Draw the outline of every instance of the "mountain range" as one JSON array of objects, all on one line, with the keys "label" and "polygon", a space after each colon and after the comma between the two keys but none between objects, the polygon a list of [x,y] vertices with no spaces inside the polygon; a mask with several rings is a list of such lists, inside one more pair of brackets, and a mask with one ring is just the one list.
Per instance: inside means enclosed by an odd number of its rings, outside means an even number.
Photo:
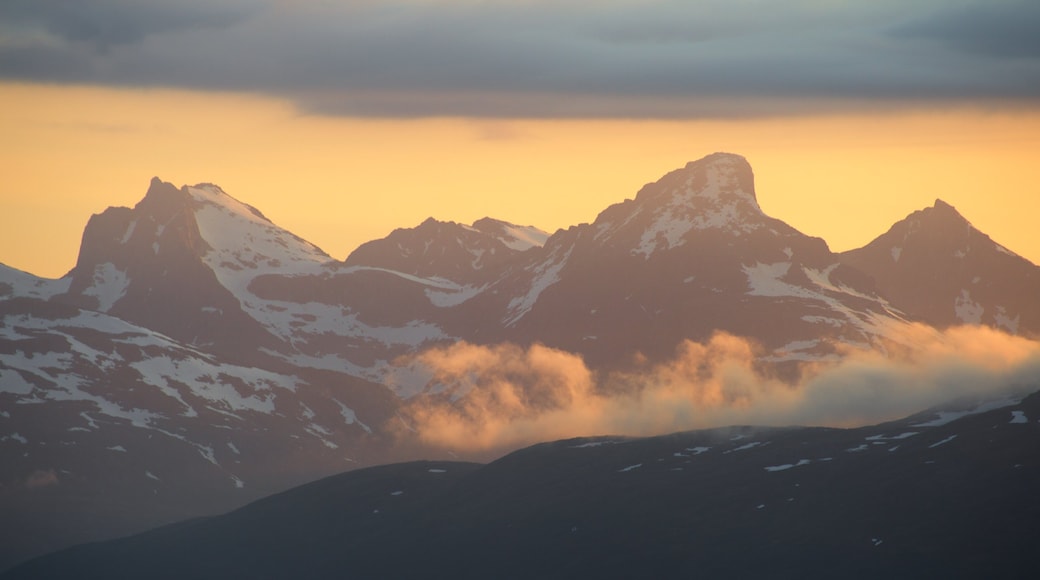
[{"label": "mountain range", "polygon": [[53,281],[0,265],[0,464],[0,519],[5,539],[0,566],[77,543],[127,534],[190,517],[208,516],[340,471],[395,461],[456,457],[484,462],[506,451],[437,447],[413,431],[408,410],[416,405],[465,403],[468,390],[414,365],[418,354],[451,344],[541,346],[580,357],[592,373],[626,373],[670,360],[684,341],[705,342],[722,332],[754,343],[757,363],[779,377],[796,377],[802,365],[835,360],[852,348],[872,348],[903,341],[906,328],[984,325],[1029,338],[1040,334],[1040,268],[994,242],[943,201],[912,214],[865,247],[842,254],[761,211],[750,166],[743,157],[718,152],[675,170],[600,213],[594,221],[552,233],[488,218],[469,225],[431,220],[364,244],[342,262],[268,220],[261,212],[208,183],[178,188],[156,178],[134,208],[109,208],[88,221],[76,265],[66,276]]}]

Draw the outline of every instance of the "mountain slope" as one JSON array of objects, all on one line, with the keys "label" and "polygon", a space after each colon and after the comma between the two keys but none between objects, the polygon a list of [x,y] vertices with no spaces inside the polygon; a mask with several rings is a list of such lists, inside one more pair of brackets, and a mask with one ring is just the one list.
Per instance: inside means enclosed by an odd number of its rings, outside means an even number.
[{"label": "mountain slope", "polygon": [[440,222],[431,218],[414,228],[395,230],[385,238],[368,242],[356,249],[345,261],[346,265],[382,268],[424,278],[442,277],[461,285],[479,286],[493,281],[500,273],[503,266],[511,261],[520,252],[543,244],[548,235],[535,228],[521,228],[496,220],[485,218],[467,226],[451,222]]},{"label": "mountain slope", "polygon": [[[469,226],[432,220],[366,244],[342,263],[270,221],[259,211],[209,184],[177,188],[156,178],[135,208],[112,208],[90,219],[76,267],[60,280],[46,280],[0,265],[0,458],[7,469],[0,481],[0,531],[38,530],[0,546],[0,565],[75,542],[107,538],[182,518],[225,510],[277,490],[346,468],[424,457],[440,457],[404,419],[416,393],[434,393],[449,404],[466,405],[457,392],[420,372],[409,374],[408,360],[427,349],[462,341],[491,347],[540,343],[568,351],[597,378],[674,359],[677,345],[722,331],[751,339],[763,376],[796,376],[799,367],[888,341],[906,323],[930,319],[927,295],[917,303],[890,289],[884,269],[831,253],[825,243],[764,214],[757,202],[751,168],[741,156],[717,153],[669,173],[628,200],[605,209],[595,220],[551,235],[485,217]],[[983,235],[957,225],[969,234],[971,267],[955,276],[938,269],[926,290],[966,313],[982,310],[980,322],[1030,331],[1035,267],[990,247],[977,265],[971,257],[987,248]],[[954,245],[903,243],[900,256],[957,251]],[[906,273],[909,296],[914,299],[922,266]],[[893,262],[893,246],[878,247],[881,261]],[[981,280],[959,304],[961,292],[976,275]],[[1017,287],[1027,293],[1022,300],[1008,298]],[[1001,290],[991,296],[976,291],[976,286]]]},{"label": "mountain slope", "polygon": [[335,578],[344,576],[403,578],[430,574],[462,578],[683,577],[692,575],[788,578],[1026,577],[1035,566],[1030,556],[1040,531],[1040,502],[1034,490],[1040,481],[1040,394],[1024,398],[971,404],[962,411],[929,412],[886,424],[849,430],[812,428],[706,430],[645,439],[601,438],[563,441],[526,448],[487,465],[424,462],[379,467],[336,476],[268,498],[224,516],[186,522],[130,538],[74,548],[21,565],[2,578],[55,577],[70,574],[85,578],[288,577]]},{"label": "mountain slope", "polygon": [[1013,333],[1040,336],[1040,268],[1005,248],[977,229],[951,206],[940,199],[932,207],[914,212],[865,247],[843,253],[842,262],[866,272],[874,278],[881,293],[909,315],[938,327],[960,324],[985,324]]},{"label": "mountain slope", "polygon": [[[537,341],[583,355],[594,366],[624,363],[637,352],[658,360],[670,357],[682,339],[703,340],[720,330],[757,340],[769,350],[801,350],[800,357],[827,356],[834,342],[869,343],[885,332],[885,324],[901,324],[901,315],[876,294],[869,277],[841,264],[822,239],[808,237],[783,222],[763,214],[757,203],[750,164],[740,156],[716,153],[670,173],[643,188],[634,199],[609,207],[592,222],[554,233],[540,253],[530,253],[528,259],[471,302],[488,322],[482,332],[520,342]],[[505,327],[498,335],[494,326]]]}]

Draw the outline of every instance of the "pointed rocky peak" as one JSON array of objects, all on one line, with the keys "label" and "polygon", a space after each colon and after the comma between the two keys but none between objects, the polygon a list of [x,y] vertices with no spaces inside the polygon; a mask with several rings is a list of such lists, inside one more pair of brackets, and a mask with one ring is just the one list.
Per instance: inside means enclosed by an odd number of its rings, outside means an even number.
[{"label": "pointed rocky peak", "polygon": [[951,257],[959,260],[980,252],[985,253],[1001,250],[1007,254],[1011,253],[991,240],[988,235],[978,230],[953,206],[938,198],[933,206],[915,211],[895,224],[885,233],[862,248],[844,253],[853,259],[859,256],[877,255],[896,263],[911,255],[918,255],[920,259],[935,260]]},{"label": "pointed rocky peak", "polygon": [[188,207],[189,199],[185,193],[169,182],[164,182],[158,177],[153,177],[144,198],[135,206],[135,210],[159,216],[168,216]]},{"label": "pointed rocky peak", "polygon": [[967,227],[973,227],[971,223],[952,205],[940,199],[936,199],[933,206],[914,212],[907,218],[912,230],[919,229],[920,226],[939,226],[960,228]]},{"label": "pointed rocky peak", "polygon": [[1040,294],[1040,268],[994,241],[986,234],[978,230],[951,205],[937,199],[933,206],[913,212],[866,246],[843,253],[840,260],[874,277],[879,290],[898,308],[914,317],[938,326],[957,324],[986,324],[1014,332],[1040,332],[1040,312],[1035,297]]},{"label": "pointed rocky peak", "polygon": [[747,160],[741,156],[727,153],[715,153],[667,174],[657,181],[644,186],[634,199],[610,207],[599,215],[593,225],[596,239],[609,244],[627,246],[632,254],[648,258],[657,252],[683,246],[702,233],[712,236],[741,237],[759,231],[791,230],[787,226],[763,214],[756,198],[753,173]]},{"label": "pointed rocky peak", "polygon": [[190,197],[172,185],[156,177],[152,179],[146,195],[133,209],[125,207],[111,207],[99,214],[92,215],[85,227],[76,264],[69,274],[68,300],[77,306],[107,312],[125,296],[133,278],[132,272],[140,273],[158,268],[164,271],[179,271],[184,264],[196,262],[209,250],[209,246],[201,236],[192,210]]}]

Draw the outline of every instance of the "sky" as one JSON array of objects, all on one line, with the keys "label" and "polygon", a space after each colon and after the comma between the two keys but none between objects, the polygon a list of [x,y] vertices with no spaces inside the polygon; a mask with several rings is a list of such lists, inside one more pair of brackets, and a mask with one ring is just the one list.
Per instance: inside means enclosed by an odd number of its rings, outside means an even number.
[{"label": "sky", "polygon": [[1034,232],[1040,197],[1035,171],[1040,153],[1040,5],[1031,0],[872,0],[596,0],[297,0],[4,0],[0,13],[0,262],[43,276],[59,277],[73,267],[83,227],[91,214],[141,200],[153,175],[178,185],[211,182],[341,260],[361,243],[431,217],[468,223],[486,215],[551,231],[585,221],[669,171],[717,150],[743,154],[753,166],[762,209],[840,251],[864,245],[911,212],[943,198],[994,239],[1037,264],[1040,260],[1040,236]]}]

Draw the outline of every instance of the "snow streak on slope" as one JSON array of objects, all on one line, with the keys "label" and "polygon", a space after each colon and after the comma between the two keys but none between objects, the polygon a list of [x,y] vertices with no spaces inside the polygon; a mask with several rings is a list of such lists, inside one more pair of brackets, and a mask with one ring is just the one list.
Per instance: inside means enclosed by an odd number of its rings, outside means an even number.
[{"label": "snow streak on slope", "polygon": [[[847,321],[867,335],[889,337],[892,333],[892,324],[903,320],[901,316],[893,310],[887,302],[878,297],[865,295],[845,285],[832,283],[830,276],[839,264],[832,265],[822,271],[800,266],[801,273],[812,283],[813,287],[800,286],[785,280],[792,266],[792,262],[781,262],[766,264],[760,262],[753,265],[744,265],[743,269],[748,281],[748,295],[779,298],[788,297],[818,302],[833,314],[842,317],[838,319],[821,316],[803,317],[807,322],[831,324],[841,320]],[[847,304],[850,297],[872,305],[882,314],[869,310],[856,310]]]},{"label": "snow streak on slope", "polygon": [[513,325],[529,312],[544,291],[560,280],[560,274],[569,259],[574,247],[570,247],[560,257],[561,249],[558,245],[552,251],[546,259],[532,269],[534,276],[526,293],[511,300],[508,306],[508,314],[503,322],[507,327]]},{"label": "snow streak on slope", "polygon": [[506,246],[514,250],[523,251],[535,247],[543,247],[550,234],[532,226],[524,226],[504,225],[504,235],[498,237]]}]

